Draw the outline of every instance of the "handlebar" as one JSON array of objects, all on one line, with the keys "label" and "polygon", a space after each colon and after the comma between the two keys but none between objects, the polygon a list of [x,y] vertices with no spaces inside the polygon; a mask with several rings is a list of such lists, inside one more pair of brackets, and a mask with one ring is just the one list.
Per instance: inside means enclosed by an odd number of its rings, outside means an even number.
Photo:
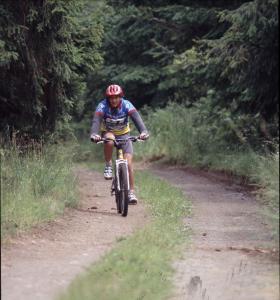
[{"label": "handlebar", "polygon": [[102,138],[100,141],[96,142],[97,144],[109,142],[114,142],[115,146],[118,146],[124,144],[128,141],[131,140],[129,141],[135,142],[140,141],[138,142],[142,142],[145,140],[140,139],[140,136],[131,136],[127,138],[118,139]]}]

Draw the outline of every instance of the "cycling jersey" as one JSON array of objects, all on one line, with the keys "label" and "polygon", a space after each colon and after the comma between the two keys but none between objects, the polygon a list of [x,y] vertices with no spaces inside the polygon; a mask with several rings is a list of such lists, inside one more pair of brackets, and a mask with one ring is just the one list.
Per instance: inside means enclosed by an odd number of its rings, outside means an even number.
[{"label": "cycling jersey", "polygon": [[[121,135],[126,134],[130,132],[129,122],[128,117],[130,116],[135,124],[139,132],[147,131],[139,114],[136,109],[131,102],[121,97],[121,100],[117,108],[111,108],[109,102],[105,99],[100,102],[97,107],[95,113],[92,126],[92,133],[97,133],[100,128],[101,132],[105,132],[109,131],[117,135]],[[99,119],[102,122],[100,127]]]}]

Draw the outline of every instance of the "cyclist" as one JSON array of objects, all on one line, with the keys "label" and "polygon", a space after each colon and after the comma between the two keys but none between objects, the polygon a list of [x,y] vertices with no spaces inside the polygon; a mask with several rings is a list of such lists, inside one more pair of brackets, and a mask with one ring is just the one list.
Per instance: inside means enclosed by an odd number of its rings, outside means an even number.
[{"label": "cyclist", "polygon": [[[91,131],[91,139],[94,143],[100,141],[102,137],[111,139],[118,138],[128,138],[130,130],[128,118],[129,116],[133,121],[140,134],[140,139],[145,140],[149,138],[148,132],[143,122],[141,117],[131,102],[123,98],[124,94],[122,89],[119,85],[113,84],[107,87],[105,94],[106,98],[99,103],[93,116]],[[132,142],[128,141],[122,148],[124,153],[124,158],[126,158],[128,162],[129,179],[130,183],[129,204],[137,204],[137,198],[134,192],[134,179],[132,162],[133,152]],[[112,166],[113,142],[104,143],[104,154],[105,160],[104,179],[112,179]],[[102,134],[99,134],[100,130]]]}]

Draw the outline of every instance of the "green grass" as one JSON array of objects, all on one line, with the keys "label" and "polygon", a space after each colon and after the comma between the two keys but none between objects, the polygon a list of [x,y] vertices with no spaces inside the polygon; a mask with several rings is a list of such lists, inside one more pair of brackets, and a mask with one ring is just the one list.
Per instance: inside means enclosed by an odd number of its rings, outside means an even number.
[{"label": "green grass", "polygon": [[273,210],[279,212],[279,153],[264,157],[260,157],[257,166],[256,173],[251,175],[255,177],[257,181],[261,183],[263,187],[262,197]]},{"label": "green grass", "polygon": [[72,151],[74,147],[53,145],[45,146],[34,145],[23,151],[15,146],[1,149],[1,238],[4,239],[8,236],[15,234],[32,226],[42,222],[51,220],[56,216],[64,211],[65,206],[75,206],[78,200],[76,189],[76,180],[73,174]]},{"label": "green grass", "polygon": [[103,160],[103,144],[98,144],[92,143],[89,139],[83,138],[81,138],[75,145],[73,160],[76,163],[81,163],[98,162]]},{"label": "green grass", "polygon": [[258,198],[267,206],[263,213],[272,221],[272,225],[273,235],[275,240],[279,241],[279,153],[269,156],[263,157],[259,157],[255,174],[251,175],[255,177],[256,182],[260,183],[262,187],[260,192],[258,194]]},{"label": "green grass", "polygon": [[[190,203],[186,200],[181,191],[171,186],[166,182],[157,178],[146,172],[136,172],[136,182],[141,188],[138,193],[141,199],[145,202],[153,217],[151,222],[132,236],[131,237],[119,239],[117,246],[100,261],[92,265],[87,272],[77,277],[72,283],[66,293],[58,299],[64,300],[81,299],[81,300],[92,299],[101,299],[105,300],[114,299],[149,299],[153,300],[160,299],[167,299],[170,295],[172,291],[172,280],[173,270],[170,263],[181,253],[182,247],[187,240],[188,235],[182,222],[182,218],[190,213]],[[127,220],[129,223],[129,216]]]}]

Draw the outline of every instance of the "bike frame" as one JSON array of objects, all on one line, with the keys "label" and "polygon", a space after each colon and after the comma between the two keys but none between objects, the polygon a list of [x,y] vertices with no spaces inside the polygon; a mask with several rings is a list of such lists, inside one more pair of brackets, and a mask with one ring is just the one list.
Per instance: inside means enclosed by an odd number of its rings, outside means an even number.
[{"label": "bike frame", "polygon": [[128,186],[128,190],[130,190],[129,174],[128,169],[128,164],[127,159],[124,158],[123,154],[123,150],[117,148],[117,157],[115,161],[115,176],[117,183],[116,185],[119,192],[121,189],[120,185],[119,172],[119,168],[120,164],[125,164],[127,175]]},{"label": "bike frame", "polygon": [[[129,174],[128,165],[128,161],[124,157],[123,151],[121,147],[123,144],[128,142],[129,140],[133,142],[141,141],[139,137],[132,136],[125,139],[114,139],[102,138],[100,142],[96,142],[98,143],[113,142],[116,149],[116,157],[114,165],[114,176],[112,181],[111,190],[111,196],[115,195],[117,205],[118,213],[121,213],[123,217],[127,216],[128,208],[128,193],[130,190]],[[120,174],[125,177],[120,178]]]}]

